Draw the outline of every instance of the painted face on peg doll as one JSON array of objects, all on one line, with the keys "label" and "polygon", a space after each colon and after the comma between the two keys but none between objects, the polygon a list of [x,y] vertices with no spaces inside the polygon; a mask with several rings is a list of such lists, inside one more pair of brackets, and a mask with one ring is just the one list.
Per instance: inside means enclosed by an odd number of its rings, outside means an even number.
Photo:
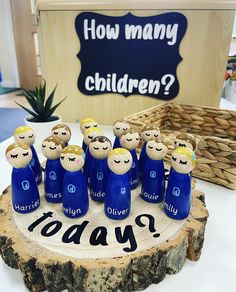
[{"label": "painted face on peg doll", "polygon": [[154,125],[148,125],[150,126],[146,126],[143,130],[141,134],[141,136],[144,141],[144,142],[148,142],[149,140],[159,138],[160,136],[160,131],[159,127],[158,127]]},{"label": "painted face on peg doll", "polygon": [[178,135],[177,135],[174,141],[174,147],[175,149],[179,147],[184,147],[189,148],[194,151],[196,148],[196,142],[195,138],[188,134],[183,133]]},{"label": "painted face on peg doll", "polygon": [[93,138],[90,143],[89,146],[89,150],[92,156],[96,158],[97,159],[103,159],[107,158],[109,154],[112,149],[111,141],[106,137],[104,136],[98,136],[94,138]]},{"label": "painted face on peg doll", "polygon": [[51,131],[51,135],[57,137],[61,138],[64,142],[64,143],[68,143],[71,137],[71,131],[69,127],[67,125],[63,124],[59,124],[54,127],[53,127]]},{"label": "painted face on peg doll", "polygon": [[132,165],[132,158],[131,153],[127,150],[123,148],[117,148],[113,150],[112,150],[109,155],[108,158],[108,165],[111,171],[117,174],[121,175],[129,171]]},{"label": "painted face on peg doll", "polygon": [[27,166],[30,162],[32,158],[32,152],[29,146],[29,145],[23,143],[17,142],[15,143],[14,143],[9,146],[8,147],[6,151],[6,158],[10,165],[14,167],[15,168],[23,168]]},{"label": "painted face on peg doll", "polygon": [[189,148],[181,147],[179,147],[174,150],[171,156],[171,163],[172,167],[176,172],[185,174],[190,173],[193,169],[195,165],[196,161],[196,157],[194,152]]},{"label": "painted face on peg doll", "polygon": [[125,130],[121,136],[120,139],[120,143],[123,148],[130,150],[132,150],[138,147],[140,140],[140,136],[137,130],[132,128],[131,129]]},{"label": "painted face on peg doll", "polygon": [[94,128],[98,127],[98,125],[96,121],[94,119],[90,118],[86,118],[86,119],[81,120],[80,125],[80,129],[83,135],[85,132],[85,131],[89,129],[89,128],[96,127]]},{"label": "painted face on peg doll", "polygon": [[25,126],[21,126],[16,129],[14,133],[14,138],[16,142],[19,142],[24,143],[30,146],[34,144],[35,140],[35,135],[33,130],[29,127]]},{"label": "painted face on peg doll", "polygon": [[84,164],[84,156],[83,158],[84,153],[83,149],[80,147],[76,145],[72,145],[65,147],[62,151],[60,157],[60,161],[64,169],[71,172],[81,170]]},{"label": "painted face on peg doll", "polygon": [[116,137],[121,137],[121,136],[123,133],[125,131],[129,129],[130,129],[130,127],[129,123],[123,120],[120,120],[116,121],[113,125],[113,132]]},{"label": "painted face on peg doll", "polygon": [[155,160],[163,160],[166,155],[168,151],[168,148],[164,142],[160,139],[154,139],[156,140],[151,140],[147,142],[146,149],[147,154],[150,159]]},{"label": "painted face on peg doll", "polygon": [[102,134],[102,130],[101,129],[96,127],[94,127],[87,129],[84,133],[84,143],[88,146],[92,140],[94,138]]},{"label": "painted face on peg doll", "polygon": [[59,158],[62,151],[65,146],[65,144],[62,139],[58,138],[60,137],[50,136],[43,141],[42,146],[42,150],[43,154],[46,158],[51,160],[55,160]]}]

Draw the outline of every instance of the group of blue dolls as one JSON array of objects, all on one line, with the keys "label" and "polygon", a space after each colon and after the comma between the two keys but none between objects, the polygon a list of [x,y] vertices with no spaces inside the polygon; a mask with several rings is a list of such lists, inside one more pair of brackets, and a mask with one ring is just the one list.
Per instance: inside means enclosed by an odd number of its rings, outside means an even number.
[{"label": "group of blue dolls", "polygon": [[[87,213],[89,206],[88,188],[91,199],[104,204],[104,211],[107,217],[116,220],[126,219],[131,210],[131,190],[135,190],[141,183],[140,197],[148,203],[159,203],[164,201],[164,211],[170,218],[183,219],[189,215],[191,203],[191,176],[196,160],[194,152],[196,145],[195,139],[191,136],[186,134],[181,134],[176,137],[174,143],[174,150],[171,156],[171,167],[168,182],[166,189],[164,159],[168,152],[167,142],[160,138],[160,129],[154,125],[146,126],[142,131],[132,126],[125,120],[116,121],[113,126],[113,132],[115,136],[113,146],[108,138],[102,135],[102,131],[94,119],[88,118],[81,121],[80,128],[84,138],[82,147],[68,144],[71,137],[71,130],[66,124],[58,124],[52,129],[51,135],[42,142],[42,152],[47,159],[45,169],[44,181],[45,199],[51,203],[62,203],[64,214],[70,218],[78,218],[83,216]],[[37,209],[40,204],[40,198],[38,186],[42,181],[42,172],[38,157],[33,145],[35,140],[35,134],[31,128],[23,126],[16,129],[14,134],[15,142],[6,149],[6,158],[13,167],[12,176],[12,203],[14,210],[20,213],[28,213]],[[144,143],[138,160],[136,149],[139,145],[141,138]]]}]

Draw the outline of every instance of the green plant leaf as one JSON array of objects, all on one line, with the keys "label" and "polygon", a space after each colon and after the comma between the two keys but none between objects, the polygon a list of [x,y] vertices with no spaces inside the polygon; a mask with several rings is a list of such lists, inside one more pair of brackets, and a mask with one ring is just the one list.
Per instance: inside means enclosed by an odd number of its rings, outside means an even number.
[{"label": "green plant leaf", "polygon": [[37,100],[38,89],[37,85],[35,88],[35,96]]},{"label": "green plant leaf", "polygon": [[22,91],[18,94],[16,95],[20,96],[24,96],[29,104],[31,106],[32,110],[25,107],[15,101],[16,103],[17,104],[30,114],[35,117],[38,121],[40,121],[44,122],[48,120],[55,111],[57,108],[66,98],[65,98],[58,103],[54,106],[52,107],[56,89],[57,89],[57,84],[55,87],[47,98],[46,97],[46,80],[43,79],[43,83],[39,84],[41,85],[35,86],[35,90],[30,90],[22,89]]},{"label": "green plant leaf", "polygon": [[20,104],[16,101],[15,100],[13,101],[27,112],[36,118],[39,119],[39,115],[38,117],[37,113],[34,112],[24,106]]},{"label": "green plant leaf", "polygon": [[45,112],[48,112],[51,108],[53,101],[56,89],[57,89],[57,84],[47,99],[46,103],[45,104]]},{"label": "green plant leaf", "polygon": [[25,96],[26,94],[33,99],[36,100],[35,95],[35,91],[27,90],[23,88],[22,88],[21,92],[16,95],[19,96]]},{"label": "green plant leaf", "polygon": [[43,79],[42,93],[43,101],[43,105],[45,103],[46,91],[46,81],[47,80]]},{"label": "green plant leaf", "polygon": [[57,108],[67,97],[66,97],[63,99],[49,110],[47,115],[47,119],[54,113]]},{"label": "green plant leaf", "polygon": [[34,100],[36,101],[35,92],[34,91],[30,91],[25,89],[24,88],[23,93],[26,94]]},{"label": "green plant leaf", "polygon": [[37,102],[37,111],[39,115],[39,116],[44,115],[45,110],[44,107],[44,103],[42,95],[41,95],[42,93],[40,89],[40,86],[38,90],[37,88],[36,96]]},{"label": "green plant leaf", "polygon": [[35,100],[36,98],[35,96],[36,94],[35,90],[28,90],[28,91],[32,96]]},{"label": "green plant leaf", "polygon": [[24,96],[34,111],[37,112],[37,103],[36,101],[27,90],[24,90],[22,95],[20,96]]}]

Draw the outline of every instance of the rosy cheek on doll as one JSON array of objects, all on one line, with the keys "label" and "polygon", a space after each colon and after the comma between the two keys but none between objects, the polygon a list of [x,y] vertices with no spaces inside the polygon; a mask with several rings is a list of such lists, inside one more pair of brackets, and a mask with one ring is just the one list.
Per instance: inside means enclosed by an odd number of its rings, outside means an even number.
[{"label": "rosy cheek on doll", "polygon": [[80,159],[78,158],[75,162],[78,164],[80,164]]}]

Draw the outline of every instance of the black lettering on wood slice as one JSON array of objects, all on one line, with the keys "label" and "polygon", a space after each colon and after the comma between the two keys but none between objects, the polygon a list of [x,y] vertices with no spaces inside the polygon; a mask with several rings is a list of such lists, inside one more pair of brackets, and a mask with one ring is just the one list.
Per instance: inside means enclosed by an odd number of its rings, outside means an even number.
[{"label": "black lettering on wood slice", "polygon": [[183,266],[186,258],[195,261],[199,260],[204,240],[205,227],[208,216],[208,212],[205,205],[203,193],[193,188],[191,214],[187,219],[182,222],[166,218],[160,204],[148,204],[140,199],[138,188],[132,195],[132,210],[130,216],[122,221],[114,221],[105,217],[102,205],[91,201],[89,212],[82,218],[74,220],[65,217],[60,206],[46,203],[45,199],[41,196],[41,205],[36,211],[26,215],[19,215],[12,211],[10,186],[0,198],[0,250],[3,259],[8,266],[21,270],[26,287],[31,291],[61,291],[66,289],[77,291],[99,291],[101,286],[104,292],[116,290],[131,291],[144,289],[152,283],[157,283],[164,279],[165,275],[179,272]]}]

